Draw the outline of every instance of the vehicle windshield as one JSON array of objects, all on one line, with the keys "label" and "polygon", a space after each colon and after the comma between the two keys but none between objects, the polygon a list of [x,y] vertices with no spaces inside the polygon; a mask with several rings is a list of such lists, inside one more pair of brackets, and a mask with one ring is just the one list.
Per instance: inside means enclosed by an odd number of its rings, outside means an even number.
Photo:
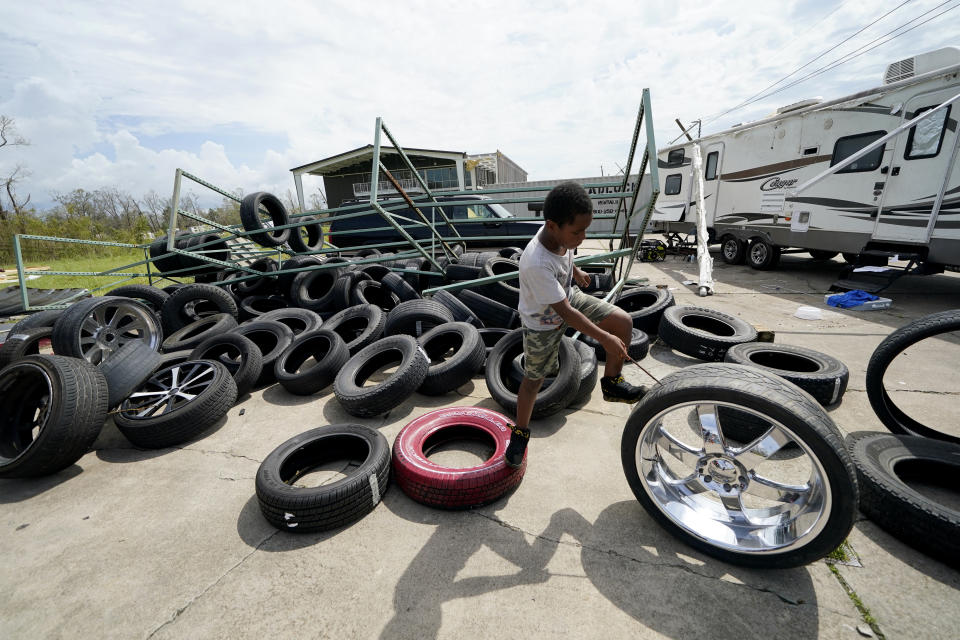
[{"label": "vehicle windshield", "polygon": [[488,208],[489,206],[499,218],[511,218],[515,216],[512,213],[500,204],[487,204]]}]

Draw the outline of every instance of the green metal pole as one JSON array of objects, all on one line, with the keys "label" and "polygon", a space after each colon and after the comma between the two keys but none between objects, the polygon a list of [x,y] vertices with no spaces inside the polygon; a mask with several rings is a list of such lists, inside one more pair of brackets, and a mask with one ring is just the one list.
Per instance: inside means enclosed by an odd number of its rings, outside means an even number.
[{"label": "green metal pole", "polygon": [[27,311],[29,307],[25,275],[25,268],[23,262],[20,241],[20,234],[14,235],[14,246],[15,258],[18,271],[18,278],[20,289],[20,297],[24,311]]}]

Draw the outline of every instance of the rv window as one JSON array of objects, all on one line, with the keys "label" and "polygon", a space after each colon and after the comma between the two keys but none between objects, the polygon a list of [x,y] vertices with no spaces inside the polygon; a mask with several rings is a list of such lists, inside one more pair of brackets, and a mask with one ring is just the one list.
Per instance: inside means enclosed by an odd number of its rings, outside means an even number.
[{"label": "rv window", "polygon": [[680,193],[682,178],[682,174],[673,174],[666,177],[664,195],[675,195]]},{"label": "rv window", "polygon": [[679,166],[683,163],[685,156],[683,148],[673,150],[668,153],[667,164],[671,166]]},{"label": "rv window", "polygon": [[[885,130],[839,138],[835,143],[831,162],[831,166],[835,166],[847,158],[886,135]],[[866,155],[840,169],[836,173],[843,173],[872,171],[880,167],[885,145],[881,145]]]},{"label": "rv window", "polygon": [[[909,160],[934,157],[939,154],[944,137],[949,116],[951,104],[946,109],[934,114],[910,128],[904,158]],[[930,106],[916,110],[914,117],[934,107]]]},{"label": "rv window", "polygon": [[708,181],[716,179],[717,175],[717,169],[719,152],[715,151],[707,155],[705,174],[705,180]]}]

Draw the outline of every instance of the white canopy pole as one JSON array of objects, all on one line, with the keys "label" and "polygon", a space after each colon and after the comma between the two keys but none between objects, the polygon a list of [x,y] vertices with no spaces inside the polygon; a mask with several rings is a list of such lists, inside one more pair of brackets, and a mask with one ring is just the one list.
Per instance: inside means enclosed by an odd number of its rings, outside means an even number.
[{"label": "white canopy pole", "polygon": [[702,297],[713,294],[714,282],[712,276],[713,260],[709,253],[704,194],[704,185],[700,144],[694,144],[692,148],[693,152],[693,160],[692,164],[693,174],[696,180],[697,192],[697,258],[699,265],[699,287],[698,294]]}]

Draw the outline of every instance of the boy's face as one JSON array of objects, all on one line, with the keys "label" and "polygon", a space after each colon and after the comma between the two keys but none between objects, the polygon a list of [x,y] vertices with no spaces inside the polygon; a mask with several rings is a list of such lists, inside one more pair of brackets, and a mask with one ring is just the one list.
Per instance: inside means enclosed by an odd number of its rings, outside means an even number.
[{"label": "boy's face", "polygon": [[584,241],[587,229],[592,222],[592,212],[576,215],[572,222],[561,225],[557,225],[553,223],[557,230],[556,237],[562,247],[569,249],[575,249]]}]

